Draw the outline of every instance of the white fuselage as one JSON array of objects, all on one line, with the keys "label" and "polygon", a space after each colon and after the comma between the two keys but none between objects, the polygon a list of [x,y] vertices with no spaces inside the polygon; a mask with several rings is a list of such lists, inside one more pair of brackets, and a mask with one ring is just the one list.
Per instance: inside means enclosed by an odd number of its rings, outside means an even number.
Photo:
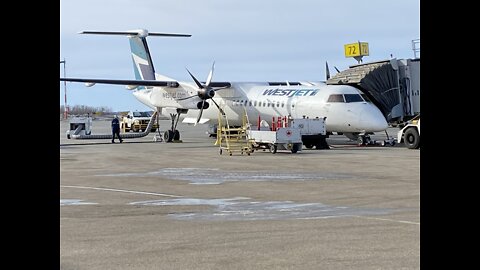
[{"label": "white fuselage", "polygon": [[[378,108],[373,104],[361,98],[361,92],[352,86],[344,85],[327,85],[322,82],[310,82],[299,85],[269,85],[269,83],[256,83],[232,82],[230,88],[218,90],[213,98],[225,112],[230,125],[241,125],[243,115],[246,110],[251,125],[257,125],[259,117],[271,124],[272,117],[287,116],[294,118],[313,118],[317,117],[321,118],[326,117],[325,121],[327,132],[357,133],[383,131],[389,126]],[[164,88],[156,87],[148,89],[135,90],[134,94],[137,99],[153,109],[161,109],[162,114],[167,116],[178,108],[189,109],[187,114],[181,114],[185,122],[190,123],[196,121],[198,114],[197,103],[202,100],[197,96],[183,100],[178,99],[196,95],[198,89],[192,83],[180,82],[180,88]],[[212,101],[206,100],[210,104],[209,108],[204,110],[200,123],[216,124],[219,113]],[[336,99],[332,99],[331,95],[336,95]]]}]

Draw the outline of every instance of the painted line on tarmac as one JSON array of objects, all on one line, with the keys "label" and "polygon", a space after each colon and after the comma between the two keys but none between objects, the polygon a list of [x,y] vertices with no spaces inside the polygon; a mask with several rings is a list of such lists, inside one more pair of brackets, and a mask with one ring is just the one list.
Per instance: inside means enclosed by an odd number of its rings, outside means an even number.
[{"label": "painted line on tarmac", "polygon": [[356,217],[366,219],[380,220],[384,221],[388,221],[400,223],[411,224],[416,225],[420,225],[420,223],[408,221],[398,220],[391,219],[379,218],[372,217],[358,216],[353,216]]},{"label": "painted line on tarmac", "polygon": [[157,193],[148,192],[140,191],[124,190],[120,189],[102,188],[97,187],[77,186],[62,186],[62,185],[59,187],[64,188],[69,188],[88,189],[98,190],[107,191],[120,192],[147,195],[161,196],[168,197],[177,198],[181,198],[184,196],[173,195],[169,194]]}]

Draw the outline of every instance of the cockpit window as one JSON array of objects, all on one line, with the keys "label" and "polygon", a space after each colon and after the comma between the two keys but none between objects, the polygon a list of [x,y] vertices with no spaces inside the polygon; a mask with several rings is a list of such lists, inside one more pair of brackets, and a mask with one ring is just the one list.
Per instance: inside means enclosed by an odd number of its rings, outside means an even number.
[{"label": "cockpit window", "polygon": [[354,102],[364,102],[364,101],[360,95],[358,94],[345,94],[345,99],[347,103]]},{"label": "cockpit window", "polygon": [[344,95],[338,94],[334,94],[330,95],[327,101],[328,102],[345,102],[343,96]]}]

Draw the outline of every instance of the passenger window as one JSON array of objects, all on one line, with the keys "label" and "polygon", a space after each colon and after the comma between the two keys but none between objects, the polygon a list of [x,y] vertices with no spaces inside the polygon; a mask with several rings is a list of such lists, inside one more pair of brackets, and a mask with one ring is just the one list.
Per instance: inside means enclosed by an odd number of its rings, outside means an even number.
[{"label": "passenger window", "polygon": [[249,106],[252,106],[252,101],[249,101]]},{"label": "passenger window", "polygon": [[254,101],[254,106],[257,106],[257,101]]},{"label": "passenger window", "polygon": [[362,102],[364,101],[360,95],[358,94],[345,94],[345,99],[347,103],[354,102]]},{"label": "passenger window", "polygon": [[280,106],[280,102],[278,100],[277,105],[278,108]]},{"label": "passenger window", "polygon": [[343,96],[344,95],[338,94],[334,94],[330,95],[327,101],[328,102],[345,102]]}]

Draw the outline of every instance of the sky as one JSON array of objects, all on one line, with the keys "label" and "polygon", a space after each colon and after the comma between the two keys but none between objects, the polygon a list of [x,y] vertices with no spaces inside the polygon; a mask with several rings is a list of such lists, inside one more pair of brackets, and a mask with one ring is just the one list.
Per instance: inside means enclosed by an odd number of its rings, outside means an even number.
[{"label": "sky", "polygon": [[[202,0],[60,0],[60,61],[65,60],[65,65],[60,64],[60,77],[64,76],[64,66],[67,77],[88,78],[134,79],[133,67],[128,39],[122,36],[81,35],[77,33],[84,30],[123,31],[137,29],[146,29],[151,32],[185,33],[193,35],[189,38],[146,37],[156,72],[181,81],[192,81],[185,68],[189,69],[199,80],[205,81],[213,62],[215,66],[213,81],[320,81],[325,80],[325,61],[329,63],[331,75],[335,74],[334,65],[341,71],[358,62],[354,59],[344,57],[344,45],[360,41],[369,43],[369,56],[363,57],[363,62],[378,61],[393,58],[413,58],[412,40],[420,38],[420,0],[371,0],[367,1],[349,0],[298,0],[294,1],[280,0]],[[124,86],[99,84],[88,88],[83,83],[67,83],[67,105],[106,106],[116,111],[149,110],[149,108],[138,101]],[[65,87],[60,82],[60,105],[64,105]]]}]

